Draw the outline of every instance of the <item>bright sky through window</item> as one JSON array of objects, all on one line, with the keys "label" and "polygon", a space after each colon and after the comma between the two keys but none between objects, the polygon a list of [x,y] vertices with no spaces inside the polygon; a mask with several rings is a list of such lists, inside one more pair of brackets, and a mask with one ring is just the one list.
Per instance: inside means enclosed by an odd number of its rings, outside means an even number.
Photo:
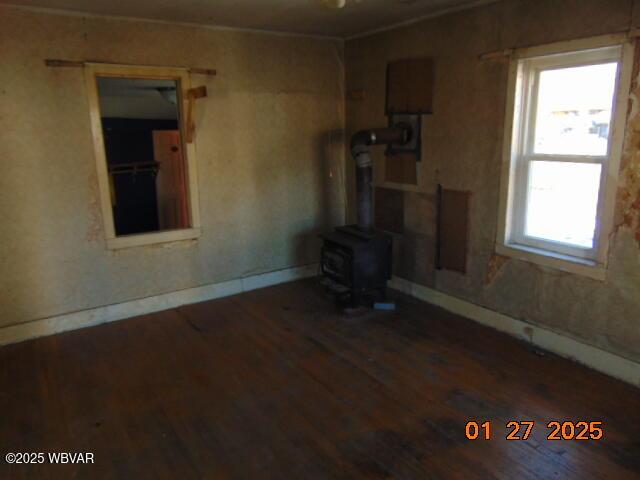
[{"label": "bright sky through window", "polygon": [[[534,130],[533,154],[552,155],[607,156],[614,93],[618,63],[607,63],[594,65],[540,71]],[[602,165],[580,163],[534,160],[530,163],[526,210],[525,235],[532,237],[588,248],[593,248]]]},{"label": "bright sky through window", "polygon": [[534,152],[538,154],[551,154],[605,156],[607,152],[608,138],[617,69],[617,63],[603,64],[541,71],[540,75],[537,111],[535,127]]}]

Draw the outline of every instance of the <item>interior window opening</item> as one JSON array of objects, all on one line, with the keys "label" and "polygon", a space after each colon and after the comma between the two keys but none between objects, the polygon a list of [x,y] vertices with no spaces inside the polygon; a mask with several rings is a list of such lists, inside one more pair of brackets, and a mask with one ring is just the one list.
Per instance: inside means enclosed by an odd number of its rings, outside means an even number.
[{"label": "interior window opening", "polygon": [[162,79],[125,77],[97,76],[97,82],[102,130],[109,178],[110,198],[116,236],[120,236],[189,228],[190,224],[184,149],[180,126],[179,95],[178,81],[174,79]]}]

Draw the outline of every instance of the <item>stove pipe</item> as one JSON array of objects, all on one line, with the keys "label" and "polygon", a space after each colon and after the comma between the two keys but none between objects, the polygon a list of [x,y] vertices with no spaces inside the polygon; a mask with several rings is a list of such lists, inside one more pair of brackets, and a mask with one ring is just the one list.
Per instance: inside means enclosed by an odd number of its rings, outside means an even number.
[{"label": "stove pipe", "polygon": [[361,130],[354,134],[351,139],[351,153],[356,163],[357,209],[357,222],[359,227],[363,230],[371,230],[373,226],[372,166],[372,161],[369,147],[373,145],[394,144],[404,144],[410,140],[411,132],[410,127],[403,125],[398,125],[392,127],[377,129]]}]

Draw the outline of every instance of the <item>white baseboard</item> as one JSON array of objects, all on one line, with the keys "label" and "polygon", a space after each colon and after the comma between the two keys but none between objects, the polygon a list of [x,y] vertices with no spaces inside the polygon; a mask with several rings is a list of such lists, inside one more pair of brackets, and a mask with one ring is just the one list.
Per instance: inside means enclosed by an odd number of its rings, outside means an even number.
[{"label": "white baseboard", "polygon": [[[294,280],[315,276],[318,270],[318,264],[311,264],[168,293],[106,306],[65,314],[0,328],[0,346],[35,338],[110,322],[199,302],[215,299]],[[395,276],[390,283],[391,287],[429,303],[529,342],[541,348],[578,362],[606,374],[640,387],[640,364],[569,337],[539,326],[522,321]]]},{"label": "white baseboard", "polygon": [[525,322],[429,288],[395,276],[390,283],[391,287],[419,299],[480,323],[529,342],[543,349],[578,362],[596,370],[634,385],[640,387],[640,363],[636,362],[581,342],[572,338],[533,324]]},{"label": "white baseboard", "polygon": [[35,338],[87,327],[169,309],[188,304],[210,300],[316,275],[318,270],[318,263],[298,267],[294,267],[251,276],[219,283],[186,289],[150,297],[55,316],[0,328],[0,346]]}]

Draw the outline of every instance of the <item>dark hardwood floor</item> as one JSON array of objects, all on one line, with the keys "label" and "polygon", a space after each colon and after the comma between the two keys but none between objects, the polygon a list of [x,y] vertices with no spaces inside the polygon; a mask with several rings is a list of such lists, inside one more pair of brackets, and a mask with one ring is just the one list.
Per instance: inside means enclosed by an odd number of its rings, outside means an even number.
[{"label": "dark hardwood floor", "polygon": [[[350,318],[339,315],[314,280],[307,280],[0,348],[0,452],[93,452],[94,465],[10,465],[0,461],[1,479],[195,479],[306,479],[359,478],[382,479],[640,479],[640,390],[555,356],[533,351],[529,345],[398,293],[399,310]],[[548,440],[548,421],[601,421],[605,436],[600,440]],[[507,421],[535,421],[530,439],[507,441]],[[491,440],[468,440],[464,434],[467,421],[491,422]]]}]

